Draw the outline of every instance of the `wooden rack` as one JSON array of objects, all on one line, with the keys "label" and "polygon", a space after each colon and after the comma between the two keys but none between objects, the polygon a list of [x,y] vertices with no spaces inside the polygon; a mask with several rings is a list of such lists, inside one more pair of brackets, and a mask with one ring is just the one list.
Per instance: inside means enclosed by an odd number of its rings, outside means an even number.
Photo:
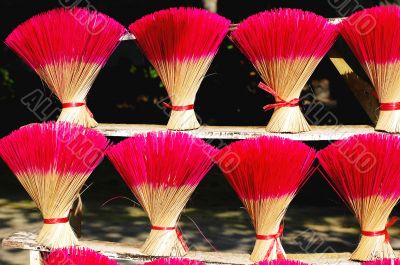
[{"label": "wooden rack", "polygon": [[[196,130],[186,132],[204,139],[229,139],[231,140],[242,139],[266,135],[274,135],[301,141],[330,141],[343,139],[356,134],[376,133],[371,125],[336,125],[334,126],[312,126],[312,131],[295,134],[283,134],[269,133],[265,131],[265,126],[203,126]],[[329,55],[330,59],[337,69],[340,74],[373,122],[376,120],[375,110],[378,103],[371,95],[373,90],[367,81],[363,80],[358,76],[354,72],[338,52],[332,51]],[[115,259],[128,260],[135,262],[144,262],[155,258],[141,254],[138,246],[121,243],[94,241],[87,241],[81,240],[80,246],[91,248],[103,254]],[[35,234],[27,232],[18,232],[6,238],[2,241],[2,246],[8,248],[30,250],[30,265],[41,265],[41,253],[49,250],[42,246],[37,244]],[[108,124],[104,123],[99,125],[96,129],[105,135],[111,137],[129,137],[139,133],[154,131],[166,131],[166,125],[142,124]],[[209,264],[227,264],[238,265],[251,264],[248,254],[238,254],[219,252],[196,252],[190,251],[186,257],[200,261]],[[350,253],[318,253],[314,254],[289,254],[288,258],[293,259],[297,259],[308,263],[318,265],[329,265],[338,264],[343,265],[360,264],[356,262],[349,261]],[[120,41],[136,39],[132,34],[127,33]],[[337,25],[344,18],[330,18],[330,22]],[[235,25],[232,25],[231,30],[235,30]]]},{"label": "wooden rack", "polygon": [[[336,126],[312,126],[312,131],[295,134],[283,134],[267,133],[264,126],[203,126],[196,130],[186,132],[205,139],[242,139],[266,135],[276,135],[294,140],[309,141],[336,140],[343,139],[352,135],[370,133],[376,133],[372,126],[364,125],[340,125]],[[78,244],[83,247],[91,248],[111,258],[122,260],[128,260],[137,263],[142,263],[154,259],[154,257],[147,256],[141,253],[138,246],[121,243],[98,241],[82,241]],[[48,249],[38,244],[35,239],[37,235],[27,232],[18,232],[6,238],[2,241],[2,246],[8,248],[28,250],[30,254],[30,265],[41,265],[41,257],[43,252],[49,251]],[[239,265],[252,264],[249,254],[244,254],[220,252],[201,252],[191,251],[185,257],[203,262],[210,265],[218,264],[223,265]],[[100,124],[96,129],[105,135],[111,137],[129,137],[139,133],[143,133],[153,131],[166,131],[166,125],[136,124]],[[360,264],[349,260],[350,253],[315,253],[313,254],[289,254],[287,258],[300,260],[314,265],[331,265],[336,264],[347,265]]]},{"label": "wooden rack", "polygon": [[[282,133],[270,133],[265,130],[265,126],[203,126],[195,130],[185,131],[188,133],[203,139],[243,139],[261,136],[272,135],[303,141],[316,141],[337,140],[346,138],[358,134],[375,133],[373,126],[363,125],[334,125],[330,126],[312,126],[312,131],[294,134]],[[166,126],[164,125],[142,124],[100,124],[96,129],[105,135],[111,137],[129,137],[140,133],[144,133],[152,131],[167,131]]]},{"label": "wooden rack", "polygon": [[[150,257],[142,254],[139,249],[138,246],[124,243],[119,243],[99,241],[80,241],[79,245],[93,249],[113,259],[126,260],[132,261],[135,263],[142,263],[147,261],[151,261],[155,257]],[[210,265],[239,265],[252,264],[249,254],[245,254],[218,252],[203,252],[191,251],[184,257],[203,262]],[[35,240],[36,236],[35,234],[26,232],[18,232],[3,240],[2,246],[17,249],[30,250],[30,265],[39,265],[41,257],[40,252],[48,252],[48,249],[42,246],[37,244]],[[317,253],[315,254],[289,254],[287,258],[299,260],[315,265],[354,265],[360,263],[349,261],[350,253]]]}]

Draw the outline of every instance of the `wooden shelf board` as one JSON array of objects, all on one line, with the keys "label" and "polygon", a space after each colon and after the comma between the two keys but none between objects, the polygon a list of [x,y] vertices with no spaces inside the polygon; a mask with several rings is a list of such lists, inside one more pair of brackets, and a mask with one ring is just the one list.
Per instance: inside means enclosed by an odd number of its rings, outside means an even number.
[{"label": "wooden shelf board", "polygon": [[[312,131],[294,134],[286,133],[270,133],[265,130],[265,126],[203,126],[196,130],[184,131],[188,133],[204,139],[243,139],[267,135],[272,136],[279,136],[295,140],[308,141],[337,140],[346,138],[353,135],[369,133],[376,133],[372,126],[364,125],[340,125],[336,126],[312,126]],[[95,128],[106,136],[119,137],[129,137],[140,133],[144,133],[152,131],[165,131],[167,130],[165,125],[144,124],[106,124],[104,123]]]},{"label": "wooden shelf board", "polygon": [[[125,260],[129,260],[135,262],[143,262],[152,260],[154,257],[147,256],[141,253],[138,246],[125,243],[118,243],[98,241],[80,241],[79,246],[90,248],[114,259]],[[232,253],[222,252],[209,252],[191,251],[184,257],[203,262],[207,264],[227,264],[237,265],[252,264],[249,258],[249,254]],[[288,254],[288,259],[294,259],[317,265],[335,265],[333,264],[349,265],[360,264],[356,262],[349,261],[350,253],[315,253],[311,254]],[[18,232],[2,240],[2,247],[8,248],[47,252],[48,249],[36,243],[36,234],[25,232]]]}]

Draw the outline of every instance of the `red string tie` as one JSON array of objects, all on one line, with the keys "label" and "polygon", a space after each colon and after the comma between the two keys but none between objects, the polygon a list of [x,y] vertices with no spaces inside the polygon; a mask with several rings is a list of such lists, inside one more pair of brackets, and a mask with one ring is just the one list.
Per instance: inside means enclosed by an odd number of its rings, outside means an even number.
[{"label": "red string tie", "polygon": [[299,98],[295,98],[289,101],[287,101],[282,98],[278,95],[276,91],[275,91],[264,83],[260,82],[258,86],[261,89],[269,93],[279,100],[272,104],[268,104],[263,107],[264,111],[268,111],[275,108],[288,107],[295,107],[299,106]]},{"label": "red string tie", "polygon": [[67,217],[63,218],[54,218],[44,219],[43,222],[45,224],[58,224],[67,223],[69,220],[69,218]]},{"label": "red string tie", "polygon": [[274,240],[274,244],[271,244],[271,245],[265,257],[265,260],[269,258],[272,252],[274,245],[276,245],[277,251],[277,257],[278,259],[282,259],[286,258],[284,256],[282,247],[278,241],[278,240],[283,233],[284,229],[284,226],[280,224],[278,232],[276,234],[266,235],[261,235],[257,234],[256,237],[257,240]]},{"label": "red string tie", "polygon": [[393,102],[391,103],[380,103],[380,110],[383,111],[391,111],[400,110],[400,102]]},{"label": "red string tie", "polygon": [[93,114],[89,109],[86,104],[86,102],[65,102],[67,103],[62,103],[62,107],[63,109],[66,108],[72,108],[86,106],[86,110],[88,111],[91,118],[93,118]]},{"label": "red string tie", "polygon": [[386,243],[390,242],[391,237],[390,236],[388,232],[388,228],[392,227],[398,220],[399,219],[397,216],[393,216],[386,225],[384,230],[379,231],[363,231],[362,229],[361,234],[364,236],[372,237],[379,236],[385,236],[385,241]]},{"label": "red string tie", "polygon": [[155,226],[151,226],[151,230],[164,231],[171,231],[175,230],[177,235],[177,237],[184,250],[187,252],[189,249],[188,245],[186,243],[180,230],[176,227],[167,227]]},{"label": "red string tie", "polygon": [[193,110],[194,108],[194,104],[181,106],[174,106],[169,104],[165,102],[162,102],[162,103],[165,107],[170,109],[174,111],[182,111]]}]

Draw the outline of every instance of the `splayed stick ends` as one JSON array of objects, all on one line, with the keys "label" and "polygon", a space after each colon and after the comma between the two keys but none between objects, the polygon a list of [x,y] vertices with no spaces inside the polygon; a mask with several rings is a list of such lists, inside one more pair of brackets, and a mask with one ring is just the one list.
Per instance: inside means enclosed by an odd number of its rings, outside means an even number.
[{"label": "splayed stick ends", "polygon": [[306,263],[304,263],[300,261],[292,260],[288,260],[284,259],[282,260],[264,261],[263,261],[252,265],[309,265]]},{"label": "splayed stick ends", "polygon": [[249,59],[265,83],[259,87],[274,96],[276,103],[264,106],[264,110],[275,109],[266,129],[271,132],[285,132],[294,133],[311,130],[299,107],[299,98],[301,91],[320,61],[333,44],[337,36],[336,26],[330,24],[326,19],[313,13],[295,9],[280,9],[267,11],[251,16],[242,22],[232,34],[231,39]]},{"label": "splayed stick ends", "polygon": [[384,258],[396,258],[390,243],[390,237],[387,228],[393,225],[397,218],[389,220],[389,216],[400,197],[400,137],[382,134],[369,134],[351,137],[334,143],[319,152],[318,157],[320,163],[327,174],[326,179],[346,204],[353,212],[361,227],[361,238],[358,246],[351,256],[353,260],[365,261]]},{"label": "splayed stick ends", "polygon": [[[282,220],[290,203],[294,197],[313,171],[311,167],[315,157],[315,150],[300,142],[278,137],[260,137],[236,142],[222,149],[218,157],[219,164],[227,179],[242,201],[249,214],[256,232],[256,242],[250,259],[255,262],[266,260],[282,259],[286,256],[279,239],[283,231]],[[239,157],[239,163],[231,163],[229,156],[232,152]]]},{"label": "splayed stick ends", "polygon": [[58,249],[52,252],[46,257],[44,261],[44,265],[120,265],[115,261],[110,259],[106,256],[102,255],[98,253],[93,250],[84,248],[77,248],[68,248]]},{"label": "splayed stick ends", "polygon": [[349,45],[353,52],[360,62],[376,90],[380,104],[380,111],[378,120],[375,129],[377,130],[398,133],[400,132],[400,8],[397,6],[384,6],[362,10],[354,14],[342,22],[339,26],[341,35]]},{"label": "splayed stick ends", "polygon": [[188,259],[176,258],[161,258],[163,259],[158,259],[153,261],[142,264],[143,265],[207,265],[204,263]]},{"label": "splayed stick ends", "polygon": [[173,8],[164,10],[145,16],[132,24],[128,27],[135,37],[138,45],[158,73],[167,91],[171,104],[165,104],[166,107],[171,109],[171,113],[167,128],[174,130],[186,130],[195,129],[200,126],[194,111],[194,103],[196,94],[219,47],[229,28],[230,21],[216,14],[204,10],[192,8]]},{"label": "splayed stick ends", "polygon": [[44,225],[37,238],[38,243],[51,248],[56,248],[72,246],[77,243],[77,239],[68,221],[70,210],[82,187],[93,170],[100,162],[108,145],[108,140],[101,134],[93,130],[67,123],[57,123],[51,122],[49,123],[27,125],[15,131],[0,140],[0,155],[13,172],[38,207],[44,218]]},{"label": "splayed stick ends", "polygon": [[362,265],[400,265],[400,259],[378,259],[378,260],[363,262]]},{"label": "splayed stick ends", "polygon": [[143,253],[153,256],[181,256],[187,252],[187,246],[177,226],[179,217],[191,195],[199,183],[212,166],[214,156],[219,151],[202,140],[183,133],[164,132],[166,133],[151,133],[135,136],[125,140],[109,149],[107,155],[139,202],[148,216],[152,225],[150,234],[142,248]]},{"label": "splayed stick ends", "polygon": [[17,53],[40,77],[60,100],[63,108],[58,120],[72,122],[88,127],[93,127],[97,125],[86,105],[86,97],[92,85],[100,70],[105,64],[109,57],[116,47],[120,38],[126,31],[124,27],[109,17],[100,13],[86,9],[79,8],[65,9],[59,8],[35,16],[18,26],[5,40],[5,44]]}]

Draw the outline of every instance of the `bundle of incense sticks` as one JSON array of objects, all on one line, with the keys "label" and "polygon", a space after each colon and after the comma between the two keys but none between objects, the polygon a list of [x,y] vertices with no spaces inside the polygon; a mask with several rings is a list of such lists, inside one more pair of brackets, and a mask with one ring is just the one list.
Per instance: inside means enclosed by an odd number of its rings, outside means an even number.
[{"label": "bundle of incense sticks", "polygon": [[260,83],[259,87],[274,96],[276,103],[264,106],[264,110],[274,109],[274,112],[266,128],[267,131],[296,133],[311,130],[299,107],[299,99],[302,89],[321,60],[333,44],[337,36],[337,31],[335,25],[330,24],[326,19],[313,13],[295,9],[279,9],[277,10],[267,11],[251,16],[242,22],[232,34],[231,39],[249,59],[256,69],[265,83]]},{"label": "bundle of incense sticks", "polygon": [[52,251],[44,260],[44,265],[120,265],[115,261],[110,259],[106,256],[100,254],[91,249],[71,247],[72,248],[67,248],[59,249]]},{"label": "bundle of incense sticks", "polygon": [[137,199],[150,219],[151,225],[151,231],[142,248],[143,253],[153,256],[182,256],[187,252],[188,248],[177,225],[181,213],[194,190],[213,164],[213,159],[218,150],[201,140],[184,133],[160,132],[139,135],[129,138],[110,148],[107,155]]},{"label": "bundle of incense sticks", "polygon": [[92,85],[100,70],[105,64],[109,57],[116,47],[121,37],[126,31],[124,27],[109,17],[100,13],[86,9],[79,8],[65,9],[59,8],[35,16],[18,26],[5,40],[6,45],[12,49],[35,71],[62,103],[62,110],[57,121],[66,121],[76,123],[88,127],[95,127],[97,124],[86,105],[86,97]]},{"label": "bundle of incense sticks", "polygon": [[227,32],[230,24],[230,21],[216,14],[204,10],[192,8],[172,8],[164,10],[145,16],[132,24],[128,27],[135,37],[138,45],[158,73],[167,91],[171,104],[164,102],[164,106],[171,109],[171,113],[167,128],[174,130],[186,130],[195,129],[200,126],[194,111],[194,103],[197,92],[223,39]]},{"label": "bundle of incense sticks", "polygon": [[396,6],[383,6],[363,10],[354,14],[343,21],[340,25],[340,33],[348,44],[360,62],[372,83],[375,88],[376,94],[380,102],[380,108],[379,117],[375,128],[378,130],[396,133],[400,133],[400,32],[400,8]]},{"label": "bundle of incense sticks", "polygon": [[149,262],[141,264],[143,265],[207,265],[204,263],[193,260],[180,258],[161,258],[163,259],[159,259]]},{"label": "bundle of incense sticks", "polygon": [[304,262],[294,260],[290,260],[282,259],[282,260],[264,261],[258,263],[252,265],[309,265],[306,263],[302,263]]},{"label": "bundle of incense sticks", "polygon": [[[219,164],[228,181],[240,198],[249,214],[256,232],[256,242],[250,259],[255,262],[285,258],[285,253],[282,247],[280,239],[284,229],[282,222],[289,204],[313,171],[311,167],[315,157],[315,150],[300,142],[278,137],[259,137],[233,143],[222,149],[218,157]],[[233,160],[233,155],[239,159]],[[232,161],[239,161],[234,163]]]},{"label": "bundle of incense sticks", "polygon": [[400,265],[400,259],[378,259],[378,260],[363,262],[362,265]]},{"label": "bundle of incense sticks", "polygon": [[351,255],[351,259],[365,261],[386,258],[395,258],[396,256],[390,244],[390,237],[387,229],[397,221],[397,217],[389,219],[392,210],[400,198],[400,137],[382,134],[365,134],[351,137],[334,143],[319,152],[318,157],[320,163],[327,174],[326,179],[354,214],[361,227],[361,238],[358,247]]},{"label": "bundle of incense sticks", "polygon": [[78,241],[68,221],[68,216],[72,206],[86,180],[94,169],[100,162],[108,145],[108,140],[101,134],[96,131],[67,123],[58,123],[50,122],[48,123],[27,125],[15,131],[0,140],[0,156],[10,168],[33,200],[43,216],[43,226],[37,238],[39,244],[52,248],[66,247],[75,245]]}]

